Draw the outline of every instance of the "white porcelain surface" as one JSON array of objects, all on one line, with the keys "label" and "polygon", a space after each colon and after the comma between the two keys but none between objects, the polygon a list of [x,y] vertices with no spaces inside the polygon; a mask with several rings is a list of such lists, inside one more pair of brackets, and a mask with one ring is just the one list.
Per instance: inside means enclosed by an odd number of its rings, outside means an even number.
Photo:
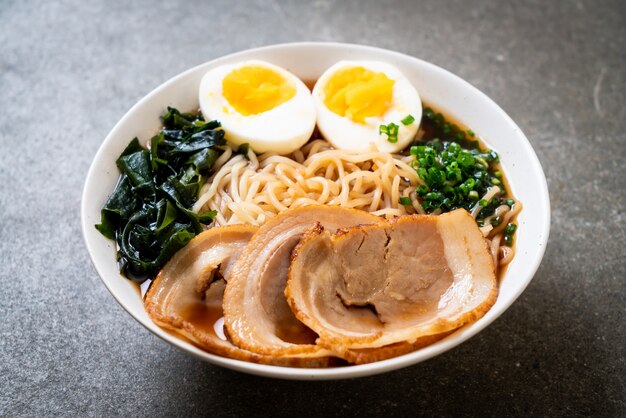
[{"label": "white porcelain surface", "polygon": [[[386,50],[364,46],[332,43],[295,43],[265,47],[241,52],[223,57],[191,69],[169,80],[150,93],[129,110],[106,137],[90,168],[84,188],[82,202],[82,224],[85,241],[95,267],[106,286],[118,302],[137,320],[149,330],[166,341],[206,361],[240,371],[265,376],[307,380],[348,378],[382,373],[420,362],[447,351],[478,333],[503,313],[519,296],[530,282],[542,259],[548,238],[550,225],[550,210],[547,186],[543,171],[533,149],[520,129],[503,110],[484,94],[460,78],[437,66],[406,55]],[[249,59],[262,59],[284,67],[305,80],[314,80],[329,66],[340,60],[382,60],[397,66],[417,88],[423,101],[451,116],[477,133],[489,147],[498,152],[514,196],[523,202],[524,208],[518,217],[516,255],[502,279],[498,301],[485,316],[435,344],[403,356],[371,364],[327,369],[301,369],[253,364],[212,355],[168,334],[151,322],[144,310],[141,299],[134,285],[120,275],[116,264],[114,242],[103,237],[93,226],[100,221],[100,209],[115,186],[119,174],[114,161],[135,135],[144,143],[161,127],[159,118],[169,105],[186,111],[198,108],[197,90],[203,74],[214,66]]]}]

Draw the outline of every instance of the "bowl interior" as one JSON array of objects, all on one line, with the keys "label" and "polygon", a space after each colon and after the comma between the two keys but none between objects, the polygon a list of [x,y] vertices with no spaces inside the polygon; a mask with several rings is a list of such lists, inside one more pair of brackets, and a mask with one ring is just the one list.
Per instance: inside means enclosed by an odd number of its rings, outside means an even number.
[{"label": "bowl interior", "polygon": [[[549,234],[550,212],[548,192],[545,177],[536,155],[523,133],[504,111],[485,95],[468,83],[440,67],[400,53],[364,46],[329,43],[298,43],[272,46],[245,51],[217,59],[189,70],[169,80],[154,90],[130,109],[111,131],[99,149],[90,168],[84,188],[82,202],[82,224],[85,241],[95,267],[104,283],[115,298],[132,316],[153,333],[170,343],[200,358],[225,367],[259,375],[296,379],[329,379],[355,377],[380,373],[422,361],[441,353],[457,345],[479,332],[506,310],[528,285],[541,261]],[[137,137],[144,143],[161,128],[159,118],[169,105],[186,111],[198,108],[198,87],[204,72],[215,66],[248,59],[262,59],[284,67],[304,80],[315,80],[329,66],[340,60],[378,60],[387,62],[399,68],[417,88],[424,102],[442,111],[473,130],[491,148],[498,152],[513,195],[525,205],[517,218],[519,225],[516,244],[516,255],[501,280],[497,302],[485,316],[433,345],[403,356],[371,364],[327,369],[301,369],[253,364],[212,355],[167,333],[153,323],[144,310],[140,296],[135,287],[119,273],[115,259],[115,244],[104,237],[93,227],[100,221],[100,209],[115,186],[119,173],[115,165],[116,159],[133,137]]]}]

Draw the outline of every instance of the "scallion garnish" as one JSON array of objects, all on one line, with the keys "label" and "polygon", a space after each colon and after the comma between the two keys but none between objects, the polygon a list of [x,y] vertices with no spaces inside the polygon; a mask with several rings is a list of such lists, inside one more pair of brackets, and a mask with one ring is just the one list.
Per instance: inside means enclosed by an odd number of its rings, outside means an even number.
[{"label": "scallion garnish", "polygon": [[404,206],[412,206],[412,202],[410,197],[409,197],[404,196],[399,198],[399,203]]},{"label": "scallion garnish", "polygon": [[398,141],[399,125],[392,123],[387,124],[389,125],[380,125],[379,128],[379,134],[386,134],[388,142],[392,143],[396,143]]},{"label": "scallion garnish", "polygon": [[512,245],[513,239],[513,235],[514,235],[517,228],[517,224],[508,223],[504,230],[504,241],[505,245],[510,246]]},{"label": "scallion garnish", "polygon": [[517,226],[516,224],[508,223],[504,231],[505,235],[512,235],[515,233]]},{"label": "scallion garnish", "polygon": [[401,120],[401,123],[405,126],[407,126],[411,124],[415,121],[415,118],[411,115],[410,114],[405,117],[405,118]]},{"label": "scallion garnish", "polygon": [[[421,122],[429,139],[414,144],[410,149],[410,154],[413,158],[410,165],[414,168],[423,183],[417,187],[416,194],[419,202],[427,213],[435,211],[448,212],[462,207],[469,211],[478,210],[476,217],[478,225],[485,225],[485,219],[489,219],[498,224],[502,222],[502,218],[496,219],[494,212],[501,204],[513,205],[512,199],[505,199],[506,191],[503,184],[503,175],[495,164],[499,162],[498,154],[493,151],[481,149],[473,131],[463,129],[450,121],[446,121],[443,115],[426,106],[423,111]],[[494,185],[498,185],[500,191],[488,199],[481,199]]]}]

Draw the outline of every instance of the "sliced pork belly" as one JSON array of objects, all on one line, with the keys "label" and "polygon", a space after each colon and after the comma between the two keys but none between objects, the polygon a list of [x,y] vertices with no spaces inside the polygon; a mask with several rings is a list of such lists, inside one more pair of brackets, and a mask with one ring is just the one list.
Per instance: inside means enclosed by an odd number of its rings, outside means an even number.
[{"label": "sliced pork belly", "polygon": [[239,225],[212,228],[195,237],[166,264],[148,290],[144,303],[147,313],[156,324],[185,337],[204,350],[223,356],[252,362],[288,366],[322,367],[328,365],[328,359],[302,359],[295,357],[274,358],[257,354],[238,348],[229,341],[224,334],[222,301],[225,287],[235,261],[245,246],[256,231],[256,227]]},{"label": "sliced pork belly", "polygon": [[314,357],[331,356],[332,352],[316,344],[317,335],[295,318],[285,299],[284,290],[290,263],[291,252],[305,232],[318,222],[330,231],[343,227],[378,222],[381,218],[363,211],[329,206],[307,206],[286,211],[264,224],[253,237],[242,253],[235,266],[227,285],[224,297],[224,308],[225,326],[234,343],[238,346],[257,353],[276,357],[297,355]]},{"label": "sliced pork belly", "polygon": [[446,337],[454,331],[450,331],[442,333],[424,336],[419,338],[411,343],[405,341],[392,344],[381,347],[373,348],[352,349],[335,344],[327,344],[323,341],[320,341],[320,345],[325,346],[334,352],[336,356],[344,359],[353,364],[364,364],[384,360],[406,354],[417,350],[432,344]]},{"label": "sliced pork belly", "polygon": [[298,318],[320,336],[320,344],[339,352],[349,349],[363,349],[381,347],[404,342],[419,345],[422,338],[451,331],[482,316],[495,303],[497,288],[493,262],[486,243],[475,221],[466,210],[457,210],[440,216],[412,215],[370,225],[349,228],[333,233],[318,225],[309,231],[294,250],[286,292],[288,302]]}]

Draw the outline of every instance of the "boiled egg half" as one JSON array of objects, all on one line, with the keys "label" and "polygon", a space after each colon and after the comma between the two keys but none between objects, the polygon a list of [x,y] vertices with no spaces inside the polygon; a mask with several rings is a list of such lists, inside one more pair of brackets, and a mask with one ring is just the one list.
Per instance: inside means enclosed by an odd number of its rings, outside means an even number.
[{"label": "boiled egg half", "polygon": [[220,120],[227,141],[236,146],[246,143],[257,153],[272,152],[287,154],[301,147],[310,137],[315,127],[316,112],[310,91],[303,82],[294,75],[281,67],[262,61],[252,60],[230,65],[223,65],[210,70],[203,76],[199,90],[200,109],[206,120]]},{"label": "boiled egg half", "polygon": [[340,61],[326,70],[316,83],[312,92],[317,112],[317,124],[322,135],[336,148],[345,150],[362,151],[369,150],[373,143],[380,152],[397,152],[407,147],[414,138],[418,130],[422,114],[421,99],[416,89],[406,77],[395,67],[386,63],[374,61]]}]

